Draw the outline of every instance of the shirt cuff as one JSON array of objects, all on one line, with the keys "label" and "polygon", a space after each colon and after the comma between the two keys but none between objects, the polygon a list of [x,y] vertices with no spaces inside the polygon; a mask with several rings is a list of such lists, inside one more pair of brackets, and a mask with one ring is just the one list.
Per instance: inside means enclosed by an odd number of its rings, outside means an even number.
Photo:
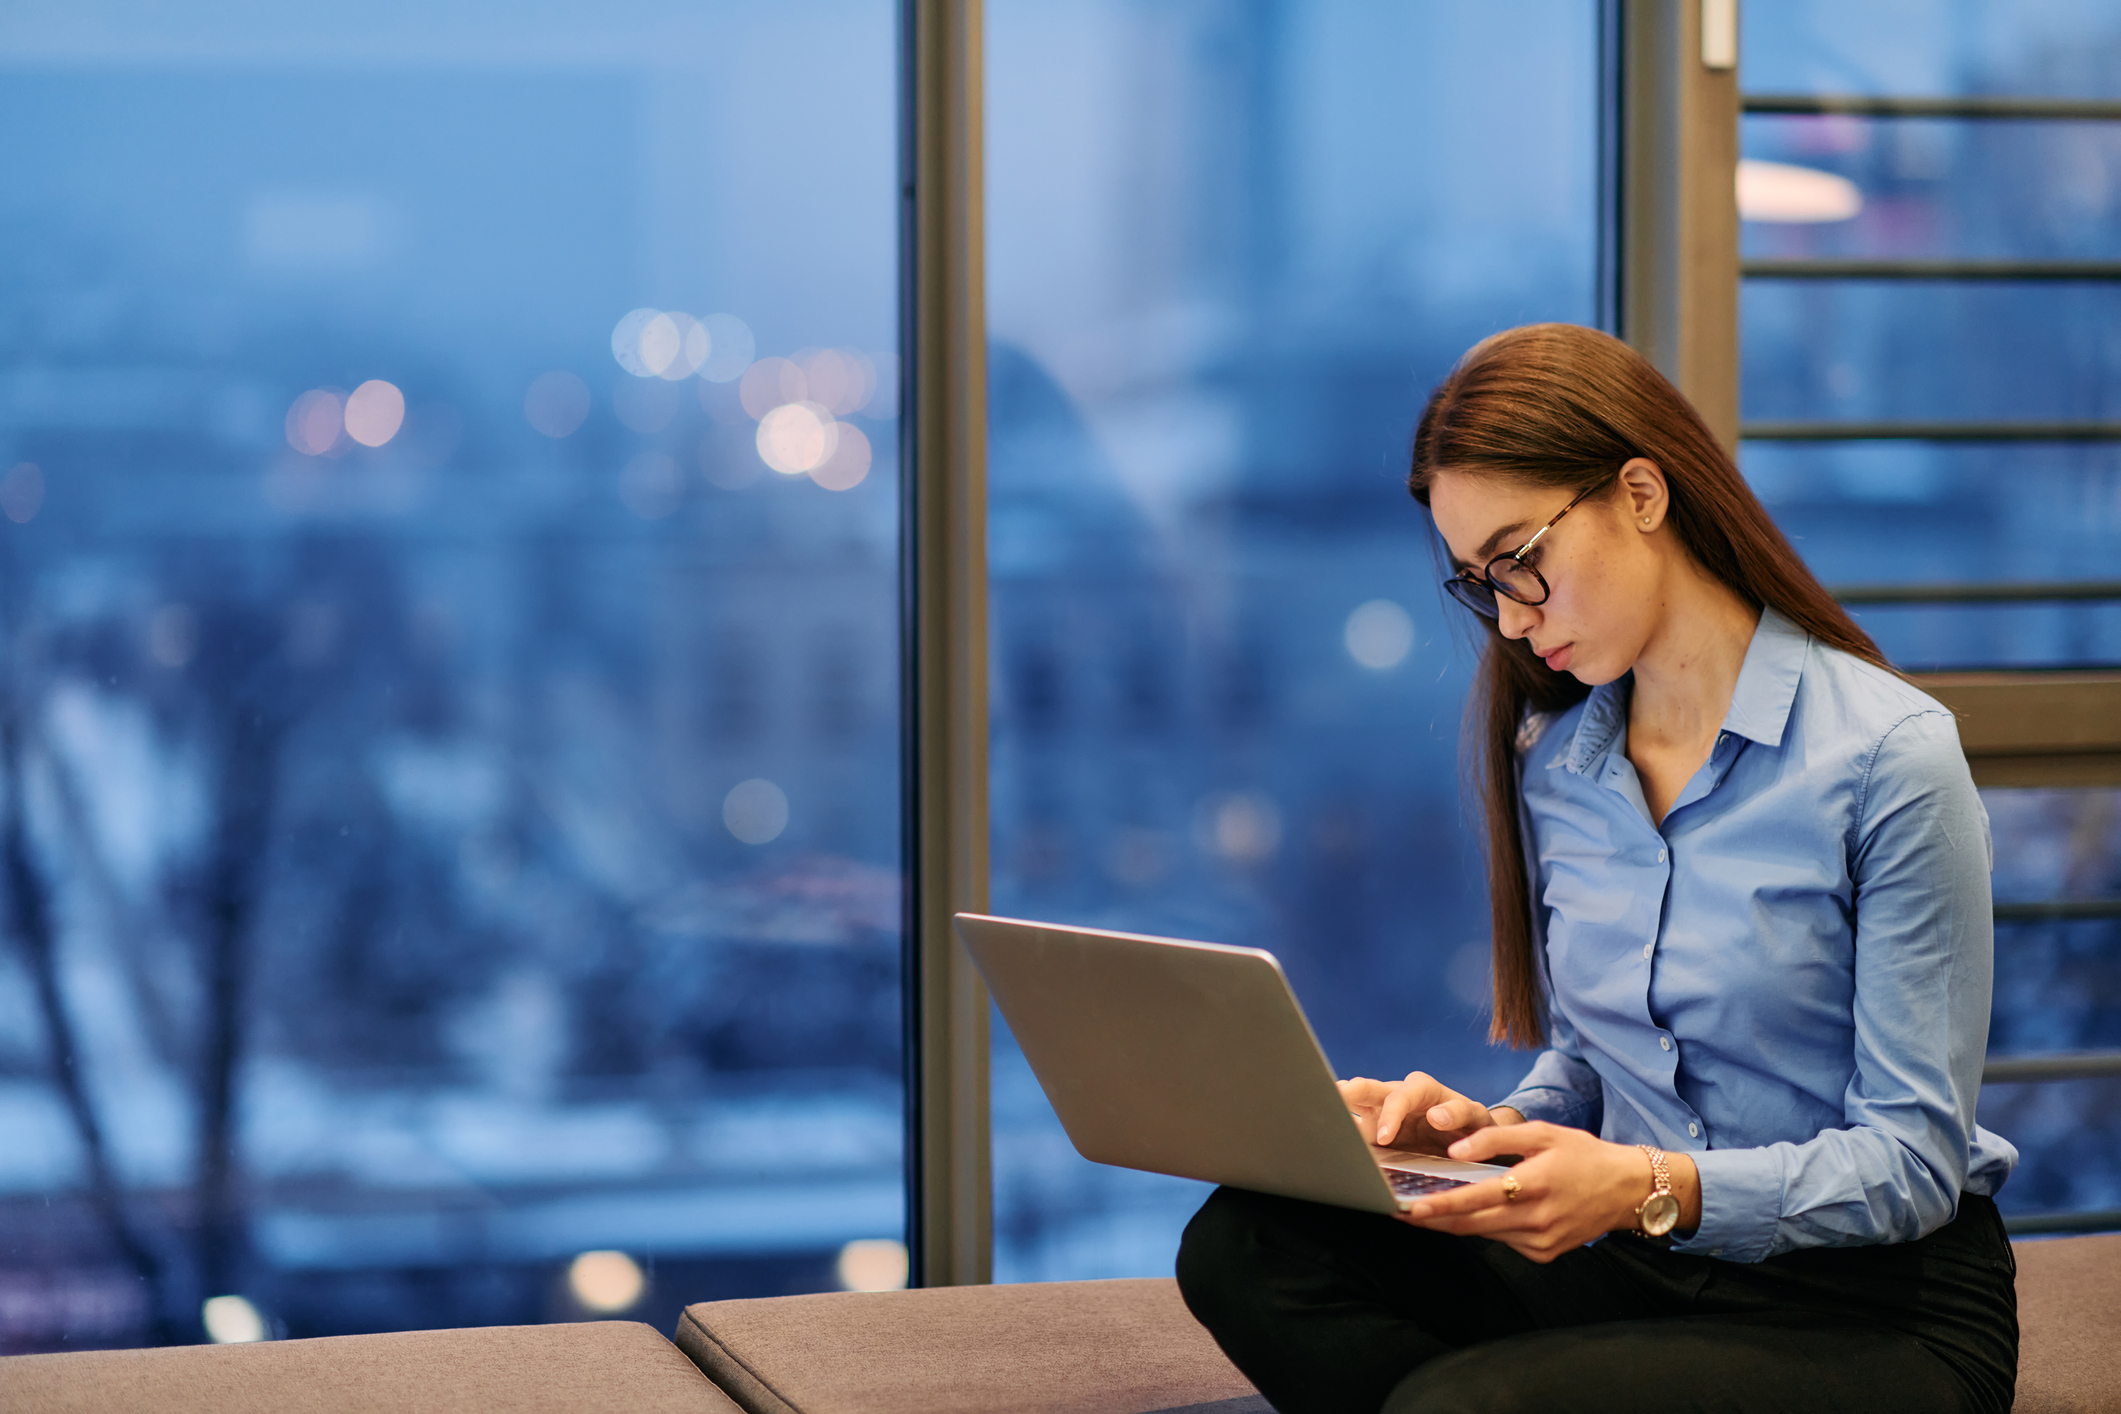
[{"label": "shirt cuff", "polygon": [[1593,1106],[1590,1100],[1575,1091],[1554,1087],[1533,1086],[1520,1089],[1497,1104],[1517,1110],[1528,1121],[1542,1121],[1573,1128],[1587,1128]]},{"label": "shirt cuff", "polygon": [[1784,1179],[1780,1160],[1771,1147],[1690,1152],[1699,1176],[1701,1195],[1701,1221],[1693,1237],[1674,1245],[1673,1250],[1746,1263],[1757,1262],[1771,1254],[1783,1210]]}]

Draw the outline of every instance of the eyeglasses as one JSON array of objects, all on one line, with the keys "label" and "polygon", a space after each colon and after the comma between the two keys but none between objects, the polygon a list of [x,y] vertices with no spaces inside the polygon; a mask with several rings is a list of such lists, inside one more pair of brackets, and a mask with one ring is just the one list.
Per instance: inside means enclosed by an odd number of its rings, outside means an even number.
[{"label": "eyeglasses", "polygon": [[1445,589],[1460,603],[1489,619],[1499,619],[1498,594],[1531,607],[1544,603],[1552,593],[1546,581],[1526,559],[1547,533],[1577,505],[1606,483],[1602,483],[1584,490],[1517,549],[1496,555],[1479,574],[1468,568],[1443,581]]}]

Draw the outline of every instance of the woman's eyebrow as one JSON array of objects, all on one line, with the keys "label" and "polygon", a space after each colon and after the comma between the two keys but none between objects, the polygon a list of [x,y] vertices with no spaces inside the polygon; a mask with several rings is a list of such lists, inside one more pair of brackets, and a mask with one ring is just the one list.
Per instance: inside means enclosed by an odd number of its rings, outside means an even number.
[{"label": "woman's eyebrow", "polygon": [[[1476,553],[1482,566],[1496,553],[1501,542],[1524,529],[1528,522],[1521,519],[1497,529],[1481,544]],[[1454,557],[1451,563],[1461,571],[1473,569],[1474,565],[1458,560]]]}]

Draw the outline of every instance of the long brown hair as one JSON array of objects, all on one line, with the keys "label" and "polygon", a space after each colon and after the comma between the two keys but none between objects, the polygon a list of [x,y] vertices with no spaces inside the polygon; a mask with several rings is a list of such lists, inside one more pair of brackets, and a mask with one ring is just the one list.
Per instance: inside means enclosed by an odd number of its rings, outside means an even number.
[{"label": "long brown hair", "polygon": [[[1807,569],[1694,408],[1648,360],[1617,338],[1583,326],[1541,323],[1497,333],[1473,347],[1431,395],[1415,433],[1409,489],[1426,508],[1435,475],[1442,470],[1503,477],[1581,492],[1607,481],[1630,458],[1645,457],[1663,470],[1670,496],[1666,521],[1695,562],[1756,607],[1771,606],[1815,638],[1884,668],[1884,656]],[[1590,690],[1573,677],[1549,670],[1524,641],[1505,639],[1493,621],[1482,620],[1488,633],[1464,735],[1468,768],[1483,801],[1493,940],[1494,1011],[1490,1039],[1528,1048],[1545,1044],[1545,999],[1534,949],[1530,889],[1519,814],[1516,740],[1528,712],[1554,712],[1581,700]]]}]

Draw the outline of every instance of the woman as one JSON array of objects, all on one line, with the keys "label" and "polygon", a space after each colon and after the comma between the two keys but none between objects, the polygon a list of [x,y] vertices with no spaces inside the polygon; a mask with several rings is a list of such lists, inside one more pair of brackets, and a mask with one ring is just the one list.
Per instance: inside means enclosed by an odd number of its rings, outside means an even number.
[{"label": "woman", "polygon": [[1435,1194],[1394,1219],[1223,1188],[1190,1223],[1178,1259],[1184,1297],[1227,1352],[1283,1414],[1317,1411],[2008,1410],[2017,1346],[2012,1255],[1992,1198],[2016,1162],[2013,1148],[1973,1123],[1992,986],[1988,826],[1947,711],[1891,672],[1875,646],[1813,579],[1693,409],[1647,361],[1612,337],[1572,325],[1509,330],[1477,345],[1432,396],[1416,432],[1410,489],[1431,514],[1456,571],[1445,587],[1489,626],[1476,707],[1494,930],[1495,1040],[1544,1048],[1518,1090],[1491,1108],[1418,1072],[1399,1082],[1343,1081],[1350,1112],[1377,1144],[1517,1163],[1506,1176]]}]

